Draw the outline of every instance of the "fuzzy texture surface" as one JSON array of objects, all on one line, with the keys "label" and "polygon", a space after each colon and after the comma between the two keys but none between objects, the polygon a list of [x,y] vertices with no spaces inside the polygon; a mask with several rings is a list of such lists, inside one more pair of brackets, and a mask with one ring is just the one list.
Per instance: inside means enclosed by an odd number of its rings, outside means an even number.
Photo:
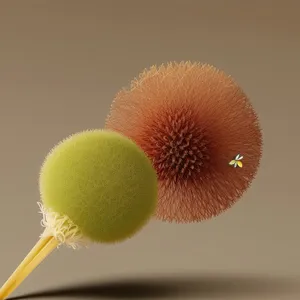
[{"label": "fuzzy texture surface", "polygon": [[79,228],[83,235],[94,242],[113,243],[129,238],[140,230],[148,221],[155,211],[157,200],[157,177],[150,160],[137,145],[126,137],[117,133],[104,130],[89,130],[72,135],[54,147],[45,160],[40,172],[40,188],[41,198],[46,209],[49,209],[58,215],[65,216]]},{"label": "fuzzy texture surface", "polygon": [[[163,65],[147,69],[137,78],[133,80],[129,89],[124,89],[117,94],[112,104],[109,116],[106,121],[106,128],[122,133],[136,142],[146,153],[151,160],[159,178],[159,198],[156,214],[157,218],[165,221],[186,222],[193,222],[205,220],[218,215],[230,207],[240,198],[250,185],[258,170],[262,152],[262,135],[257,115],[244,92],[230,76],[210,65],[200,63],[182,62]],[[228,164],[239,153],[243,158],[243,168],[235,168]]]},{"label": "fuzzy texture surface", "polygon": [[73,223],[67,215],[58,213],[49,208],[45,208],[42,203],[38,202],[39,209],[42,216],[41,225],[44,229],[43,233],[39,236],[42,238],[50,237],[54,237],[58,242],[58,246],[64,245],[68,247],[75,249],[79,249],[83,246],[88,247],[91,241],[86,237],[85,237],[80,229],[77,225]]}]

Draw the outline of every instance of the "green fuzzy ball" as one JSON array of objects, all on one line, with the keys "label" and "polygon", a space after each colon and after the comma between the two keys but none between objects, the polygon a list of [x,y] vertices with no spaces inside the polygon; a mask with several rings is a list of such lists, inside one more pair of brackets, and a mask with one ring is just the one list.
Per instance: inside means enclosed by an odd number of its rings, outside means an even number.
[{"label": "green fuzzy ball", "polygon": [[150,161],[146,155],[136,144],[126,137],[115,132],[103,130],[95,130],[74,134],[57,145],[47,156],[41,169],[40,178],[40,188],[41,198],[45,207],[61,215],[66,215],[73,223],[79,227],[84,236],[95,242],[111,243],[121,241],[130,237],[139,231],[148,221],[155,211],[157,200],[157,177]]}]

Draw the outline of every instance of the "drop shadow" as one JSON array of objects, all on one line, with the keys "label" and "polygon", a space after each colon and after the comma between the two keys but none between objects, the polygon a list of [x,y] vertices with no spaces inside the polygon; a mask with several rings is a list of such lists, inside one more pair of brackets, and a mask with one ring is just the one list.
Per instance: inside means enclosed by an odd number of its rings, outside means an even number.
[{"label": "drop shadow", "polygon": [[210,299],[217,296],[230,297],[256,296],[285,295],[293,293],[300,293],[300,282],[293,279],[255,276],[247,276],[243,275],[239,276],[226,275],[222,276],[205,275],[199,276],[174,276],[164,277],[156,276],[145,278],[120,279],[107,282],[97,282],[78,285],[78,284],[56,289],[43,290],[35,293],[31,293],[15,297],[9,298],[9,300],[15,300],[41,298],[65,298],[118,299],[159,299],[195,296],[199,299]]}]

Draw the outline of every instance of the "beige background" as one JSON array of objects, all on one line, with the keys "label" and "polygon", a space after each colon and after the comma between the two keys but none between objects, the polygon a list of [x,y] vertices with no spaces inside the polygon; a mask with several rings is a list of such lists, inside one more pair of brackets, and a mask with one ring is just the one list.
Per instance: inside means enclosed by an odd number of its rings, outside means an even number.
[{"label": "beige background", "polygon": [[[1,232],[0,285],[6,279],[35,242],[41,230],[37,204],[39,197],[37,182],[40,165],[48,151],[54,144],[66,136],[82,129],[102,127],[112,99],[115,93],[146,67],[172,60],[194,60],[212,63],[234,76],[251,98],[261,118],[265,142],[262,166],[252,188],[236,206],[218,218],[201,224],[187,225],[169,225],[154,221],[141,233],[133,239],[116,246],[94,246],[88,250],[73,251],[62,248],[49,257],[24,283],[16,292],[15,296],[55,289],[61,287],[96,282],[93,289],[88,288],[83,291],[56,292],[56,298],[72,297],[104,299],[118,297],[184,299],[273,299],[278,300],[299,299],[300,291],[293,290],[292,281],[285,283],[285,277],[300,280],[299,199],[299,124],[300,92],[299,88],[300,52],[300,2],[296,1],[174,0],[156,1],[128,0],[84,1],[0,0],[0,131],[1,141],[0,170]],[[143,284],[138,281],[138,277],[146,277]],[[171,277],[176,274],[179,282]],[[160,285],[152,279],[157,277]]]}]

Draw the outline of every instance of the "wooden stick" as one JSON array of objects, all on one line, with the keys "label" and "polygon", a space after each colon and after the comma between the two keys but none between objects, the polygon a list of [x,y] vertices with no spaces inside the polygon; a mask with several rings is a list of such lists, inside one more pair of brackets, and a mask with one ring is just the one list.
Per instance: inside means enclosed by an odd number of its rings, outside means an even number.
[{"label": "wooden stick", "polygon": [[28,276],[58,245],[58,241],[53,237],[42,237],[36,244],[21,263],[18,267],[9,278],[0,290],[0,300],[3,300],[7,298]]}]

